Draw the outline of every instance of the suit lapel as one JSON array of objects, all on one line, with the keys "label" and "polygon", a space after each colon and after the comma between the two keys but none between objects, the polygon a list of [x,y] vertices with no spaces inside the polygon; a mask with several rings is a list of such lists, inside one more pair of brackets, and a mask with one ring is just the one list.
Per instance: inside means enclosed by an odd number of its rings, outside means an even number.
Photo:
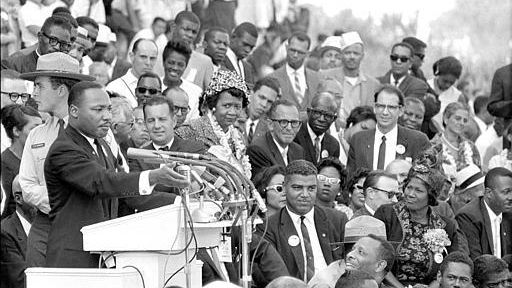
[{"label": "suit lapel", "polygon": [[276,161],[278,165],[285,166],[286,166],[281,154],[276,144],[274,141],[270,132],[267,132],[265,135],[267,143],[268,143],[270,152],[271,152],[272,156]]},{"label": "suit lapel", "polygon": [[13,216],[13,221],[15,221],[16,236],[17,236],[19,244],[21,247],[20,251],[22,251],[24,257],[27,244],[27,236],[28,236],[25,232],[22,225],[17,213],[15,212]]},{"label": "suit lapel", "polygon": [[373,156],[375,137],[376,130],[374,129],[373,129],[369,136],[371,137],[368,142],[368,143],[365,148],[365,151],[367,162],[369,166],[369,167],[373,168]]},{"label": "suit lapel", "polygon": [[302,124],[298,134],[297,137],[299,137],[301,143],[304,150],[306,150],[309,155],[311,155],[313,161],[314,160],[316,159],[315,154],[316,153],[312,142],[307,128],[307,121]]},{"label": "suit lapel", "polygon": [[406,75],[404,79],[400,84],[398,88],[404,93],[405,90],[406,92],[410,84],[411,78],[412,80],[411,76],[407,75]]},{"label": "suit lapel", "polygon": [[329,229],[328,220],[326,216],[324,211],[319,207],[315,207],[314,216],[315,225],[317,234],[324,258],[327,264],[331,263],[333,260],[330,244],[329,236]]},{"label": "suit lapel", "polygon": [[289,240],[293,236],[299,238],[298,233],[296,230],[291,218],[286,208],[281,208],[281,225],[282,229],[280,230],[282,235],[281,235],[284,240],[288,243],[286,243],[290,249],[291,253],[297,264],[298,269],[300,274],[300,279],[302,279],[304,274],[304,258],[301,247],[300,243],[294,246],[288,244]]},{"label": "suit lapel", "polygon": [[400,154],[396,152],[395,154],[395,158],[397,159],[400,158],[404,159],[404,157],[408,154],[406,153],[410,151],[407,150],[408,143],[407,142],[407,138],[405,137],[404,128],[402,128],[399,124],[397,128],[398,129],[397,136],[397,148],[398,146],[398,145],[402,145],[405,149],[404,153]]},{"label": "suit lapel", "polygon": [[485,232],[487,237],[488,243],[490,247],[491,254],[494,254],[494,248],[492,234],[492,228],[489,215],[486,207],[484,201],[483,196],[480,201],[480,209],[482,212],[483,219]]},{"label": "suit lapel", "polygon": [[289,95],[291,99],[295,102],[296,105],[300,106],[294,90],[291,82],[286,71],[286,65],[284,65],[276,72],[280,74],[279,77],[283,78],[284,84],[282,88],[284,96],[285,95]]}]

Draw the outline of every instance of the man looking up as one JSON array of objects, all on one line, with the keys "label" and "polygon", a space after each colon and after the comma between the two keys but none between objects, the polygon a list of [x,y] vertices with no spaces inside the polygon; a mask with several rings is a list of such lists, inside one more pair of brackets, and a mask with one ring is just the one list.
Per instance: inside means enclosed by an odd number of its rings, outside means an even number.
[{"label": "man looking up", "polygon": [[279,97],[279,89],[280,91],[279,83],[275,79],[266,77],[257,81],[252,90],[250,101],[247,107],[247,120],[245,123],[245,134],[247,137],[247,143],[251,144],[252,140],[265,134],[268,130],[268,120],[267,115],[272,105]]},{"label": "man looking up", "polygon": [[106,88],[107,91],[115,92],[126,98],[133,108],[137,106],[137,98],[135,92],[139,78],[143,73],[152,72],[157,59],[158,49],[156,44],[153,40],[143,39],[139,39],[134,43],[132,51],[130,51],[129,56],[131,60],[132,66],[123,76],[109,83]]},{"label": "man looking up", "polygon": [[374,101],[373,96],[379,87],[379,82],[374,78],[361,71],[360,66],[365,54],[364,48],[364,43],[357,32],[347,32],[342,35],[341,60],[343,64],[342,67],[322,71],[321,74],[327,77],[331,77],[339,81],[343,87],[343,104],[339,117],[344,122],[354,108],[358,106],[369,105],[373,105]]},{"label": "man looking up", "polygon": [[230,41],[228,32],[222,28],[218,27],[212,27],[205,33],[203,45],[204,49],[204,54],[210,57],[213,63],[213,71],[215,72],[219,70],[224,64],[225,59],[227,50],[230,44]]}]

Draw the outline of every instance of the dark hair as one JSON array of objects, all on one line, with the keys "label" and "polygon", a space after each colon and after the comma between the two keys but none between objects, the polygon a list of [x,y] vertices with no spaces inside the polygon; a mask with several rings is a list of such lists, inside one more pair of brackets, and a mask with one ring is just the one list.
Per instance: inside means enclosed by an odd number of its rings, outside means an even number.
[{"label": "dark hair", "polygon": [[200,97],[199,102],[199,107],[203,107],[205,104],[207,108],[211,110],[216,106],[221,94],[225,92],[229,93],[232,96],[236,98],[241,98],[242,100],[242,106],[243,108],[247,107],[249,101],[248,100],[245,94],[242,90],[233,87],[226,89],[219,92],[214,95],[207,97],[206,98],[204,94]]},{"label": "dark hair", "polygon": [[165,62],[172,52],[175,52],[182,55],[186,57],[187,65],[192,53],[192,51],[189,45],[187,45],[184,41],[178,40],[172,40],[168,42],[163,51],[163,62]]},{"label": "dark hair", "polygon": [[289,37],[288,42],[289,43],[290,43],[292,39],[296,39],[300,41],[301,42],[306,42],[308,43],[307,48],[309,50],[311,43],[311,38],[304,32],[300,31],[296,31]]},{"label": "dark hair", "polygon": [[258,32],[257,29],[255,25],[249,22],[244,22],[235,27],[235,28],[233,31],[233,35],[236,37],[243,37],[243,33],[247,33],[255,38],[259,37],[258,36]]},{"label": "dark hair", "polygon": [[301,176],[317,175],[318,171],[314,164],[308,161],[304,160],[295,160],[291,162],[290,162],[286,168],[285,171],[285,182],[288,182],[287,181],[291,175],[303,175]]},{"label": "dark hair", "polygon": [[169,111],[172,117],[174,114],[174,105],[172,101],[168,97],[160,96],[154,96],[150,98],[143,104],[143,110],[144,118],[146,117],[146,113],[145,110],[147,106],[155,106],[159,105],[164,104],[168,105]]},{"label": "dark hair", "polygon": [[367,272],[360,270],[345,270],[345,271],[337,281],[335,285],[335,288],[356,288],[363,287],[366,281],[371,281],[371,280],[375,281],[375,280],[372,275],[371,275]]},{"label": "dark hair", "polygon": [[82,99],[84,92],[85,91],[89,89],[103,89],[102,85],[96,82],[88,81],[83,81],[76,83],[71,89],[69,93],[68,102],[68,106],[75,105],[79,105]]},{"label": "dark hair", "polygon": [[508,254],[504,256],[503,255],[502,260],[504,260],[508,265],[508,270],[511,271],[512,271],[512,254]]},{"label": "dark hair", "polygon": [[155,73],[150,71],[147,71],[140,75],[137,82],[137,87],[142,79],[147,78],[156,78],[158,80],[159,86],[158,88],[161,89],[162,87],[162,81],[160,77]]},{"label": "dark hair", "polygon": [[167,25],[167,21],[161,17],[155,17],[152,22],[152,25],[156,24],[158,21],[161,21],[166,23]]},{"label": "dark hair", "polygon": [[370,238],[379,242],[380,244],[378,256],[380,259],[386,261],[387,264],[384,270],[385,272],[389,272],[392,268],[394,264],[395,258],[396,256],[394,247],[385,239],[374,234],[368,234],[366,237]]},{"label": "dark hair", "polygon": [[[53,16],[60,17],[66,19],[75,29],[79,27],[78,23],[74,17],[69,13],[63,12],[56,12],[58,13],[54,13]],[[64,8],[63,6],[62,8]]]},{"label": "dark hair", "polygon": [[497,167],[488,171],[485,177],[484,183],[484,187],[492,189],[495,188],[496,183],[495,183],[498,177],[507,177],[512,178],[512,171],[502,167]]},{"label": "dark hair", "polygon": [[404,105],[404,96],[401,90],[393,85],[389,84],[383,84],[377,91],[374,95],[374,101],[377,102],[378,97],[380,93],[385,92],[391,94],[393,94],[397,96],[399,101],[399,105],[402,106]]},{"label": "dark hair", "polygon": [[370,172],[369,172],[364,182],[363,187],[363,193],[366,197],[366,192],[368,188],[373,187],[376,185],[380,178],[386,177],[389,178],[396,180],[396,176],[395,175],[384,170],[374,170]]},{"label": "dark hair", "polygon": [[403,39],[402,42],[406,43],[412,46],[415,51],[416,51],[423,48],[424,50],[427,46],[427,44],[415,37],[410,36]]},{"label": "dark hair", "polygon": [[216,32],[225,33],[223,34],[228,34],[228,38],[229,36],[229,35],[228,31],[221,27],[215,26],[217,27],[212,27],[207,30],[204,36],[204,40],[207,41],[208,41],[212,38],[214,33]]},{"label": "dark hair", "polygon": [[252,91],[257,91],[263,86],[269,87],[270,88],[275,91],[279,96],[280,92],[280,85],[278,81],[274,78],[270,77],[266,77],[259,79],[255,84]]},{"label": "dark hair", "polygon": [[331,102],[330,105],[334,104],[334,110],[337,110],[336,98],[333,94],[329,93],[326,94],[322,93],[316,93],[313,97],[310,104],[310,107],[317,107],[317,106],[322,98],[330,98]]},{"label": "dark hair", "polygon": [[36,109],[29,106],[24,106],[17,104],[12,104],[6,106],[1,109],[1,122],[5,129],[8,138],[14,141],[14,134],[13,129],[16,127],[20,132],[28,122],[27,118],[24,116],[32,116],[41,118],[41,116]]},{"label": "dark hair", "polygon": [[474,107],[474,112],[477,116],[482,110],[483,109],[487,109],[487,105],[489,101],[489,97],[483,96],[479,96],[474,99],[473,109]]},{"label": "dark hair", "polygon": [[324,168],[328,167],[332,167],[336,169],[340,176],[340,189],[345,186],[345,185],[347,178],[347,174],[345,166],[344,166],[338,158],[332,157],[328,157],[320,160],[320,161],[317,165],[318,174]]},{"label": "dark hair", "polygon": [[409,96],[410,97],[405,97],[404,102],[405,104],[409,103],[413,103],[421,106],[425,111],[425,104],[419,99],[415,97]]},{"label": "dark hair", "polygon": [[190,11],[181,11],[181,12],[177,14],[174,20],[175,24],[179,25],[180,24],[181,24],[183,20],[187,20],[189,21],[200,25],[200,20],[198,16],[194,13]]},{"label": "dark hair", "polygon": [[354,186],[360,179],[365,178],[366,178],[371,171],[370,169],[363,167],[359,167],[361,168],[358,168],[348,181],[346,187],[347,192],[351,194],[353,192]]},{"label": "dark hair", "polygon": [[52,12],[52,16],[56,14],[63,13],[65,13],[71,15],[71,14],[70,10],[66,7],[56,7]]},{"label": "dark hair", "polygon": [[374,120],[376,123],[376,116],[374,112],[372,107],[368,106],[357,106],[351,111],[346,121],[346,128],[348,128],[353,125],[355,125],[360,122],[370,119]]},{"label": "dark hair", "polygon": [[69,20],[63,17],[64,16],[54,15],[56,16],[51,16],[46,19],[43,24],[41,28],[41,32],[49,33],[49,29],[54,26],[58,26],[68,31],[71,31],[73,27]]},{"label": "dark hair", "polygon": [[81,17],[77,17],[76,20],[79,25],[80,26],[85,25],[89,25],[96,29],[97,30],[99,30],[99,26],[97,22],[93,19],[89,17],[85,16],[79,16]]},{"label": "dark hair", "polygon": [[285,175],[285,167],[278,165],[273,165],[275,166],[266,167],[262,169],[259,173],[254,176],[253,181],[255,187],[264,199],[266,199],[266,193],[265,189],[268,185],[270,181],[275,175],[280,174]]},{"label": "dark hair", "polygon": [[136,40],[133,45],[132,49],[132,53],[136,53],[138,49],[139,44],[144,41],[148,41],[154,44],[157,48],[158,50],[158,47],[154,40],[150,39],[142,38],[140,38]]},{"label": "dark hair", "polygon": [[283,105],[283,106],[294,107],[298,109],[295,103],[292,102],[286,99],[280,99],[278,100],[273,102],[270,109],[269,110],[268,114],[272,119],[274,114],[278,106]]},{"label": "dark hair", "polygon": [[66,78],[54,77],[49,77],[51,85],[53,89],[57,89],[60,85],[64,85],[70,92],[71,88],[77,83],[80,82],[79,80]]},{"label": "dark hair", "polygon": [[506,271],[508,271],[508,267],[507,263],[503,260],[493,255],[484,254],[474,259],[474,264],[473,281],[476,287],[484,287],[484,284],[490,280],[490,276]]},{"label": "dark hair", "polygon": [[459,251],[455,251],[447,255],[444,259],[439,268],[439,270],[441,273],[441,275],[443,275],[447,268],[449,263],[462,263],[468,265],[470,268],[470,272],[471,276],[473,274],[474,266],[473,262],[466,254]]},{"label": "dark hair", "polygon": [[410,50],[410,54],[411,58],[413,56],[415,51],[412,45],[406,42],[399,42],[394,44],[391,49],[391,53],[393,53],[393,50],[397,47],[404,47]]},{"label": "dark hair", "polygon": [[462,71],[462,66],[460,61],[454,57],[453,56],[449,56],[440,59],[436,61],[433,65],[433,72],[435,76],[443,75],[448,74],[455,76],[457,79],[460,78]]}]

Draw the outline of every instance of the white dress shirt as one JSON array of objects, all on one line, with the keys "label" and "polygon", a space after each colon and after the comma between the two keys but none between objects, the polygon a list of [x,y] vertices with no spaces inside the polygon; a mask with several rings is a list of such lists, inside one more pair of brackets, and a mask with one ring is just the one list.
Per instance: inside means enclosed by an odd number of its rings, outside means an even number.
[{"label": "white dress shirt", "polygon": [[482,120],[477,116],[475,116],[473,117],[475,121],[479,128],[481,134],[485,132],[491,125],[488,125]]},{"label": "white dress shirt", "polygon": [[236,54],[229,48],[228,47],[226,54],[226,56],[232,64],[237,74],[240,75],[245,81],[245,73],[243,64],[242,60],[238,60]]},{"label": "white dress shirt", "polygon": [[502,212],[498,215],[495,214],[493,210],[489,207],[485,200],[484,202],[489,216],[492,231],[493,247],[493,255],[499,258],[501,258],[501,236],[500,229],[501,231]]},{"label": "white dress shirt", "polygon": [[260,119],[253,120],[252,121],[249,117],[246,122],[246,135],[249,135],[250,130],[251,126],[251,123],[253,123],[253,133],[255,133],[257,125],[258,125]]},{"label": "white dress shirt", "polygon": [[287,157],[288,149],[289,146],[288,146],[284,148],[272,137],[272,138],[280,153],[286,166],[288,165],[288,161]]},{"label": "white dress shirt", "polygon": [[386,136],[386,146],[385,155],[384,168],[391,162],[396,158],[397,139],[398,135],[398,130],[397,125],[390,131],[388,133],[384,134],[380,131],[377,124],[374,141],[373,162],[373,169],[376,170],[378,163],[379,149],[382,142],[382,136]]},{"label": "white dress shirt", "polygon": [[27,236],[28,236],[31,227],[31,223],[26,220],[18,211],[15,211],[20,221],[24,231]]},{"label": "white dress shirt", "polygon": [[[291,67],[287,64],[286,65],[285,69],[293,88],[296,93],[300,93],[303,97],[304,96],[307,88],[307,84],[305,74],[305,66],[303,65],[296,70]],[[295,82],[295,72],[297,72],[300,87],[300,91],[296,91]]]},{"label": "white dress shirt", "polygon": [[[305,215],[304,223],[308,230],[309,235],[313,253],[314,262],[315,274],[320,270],[325,269],[327,266],[320,244],[316,230],[314,218],[314,207]],[[288,206],[285,206],[291,218],[300,240],[303,244],[303,239],[301,229],[301,222],[300,215],[296,214],[289,210]],[[303,255],[304,259],[304,271],[307,271],[306,253],[304,245],[301,245]]]},{"label": "white dress shirt", "polygon": [[364,203],[364,205],[368,212],[373,216],[375,214],[375,210],[374,210],[366,203]]},{"label": "white dress shirt", "polygon": [[312,142],[314,148],[315,144],[315,140],[318,136],[319,137],[320,142],[320,146],[321,144],[325,135],[325,133],[324,133],[320,135],[319,136],[315,134],[313,130],[311,128],[309,124],[310,123],[307,123],[307,127],[308,133]]},{"label": "white dress shirt", "polygon": [[125,75],[111,82],[106,86],[106,90],[109,91],[118,93],[122,97],[126,98],[132,107],[133,108],[137,107],[137,99],[135,94],[135,90],[137,86],[138,79],[133,73],[132,68],[130,68]]},{"label": "white dress shirt", "polygon": [[390,83],[395,86],[397,87],[399,87],[404,80],[406,76],[407,75],[405,75],[398,79],[398,83],[395,85],[395,83],[396,79],[395,79],[393,74],[391,72],[390,75]]}]

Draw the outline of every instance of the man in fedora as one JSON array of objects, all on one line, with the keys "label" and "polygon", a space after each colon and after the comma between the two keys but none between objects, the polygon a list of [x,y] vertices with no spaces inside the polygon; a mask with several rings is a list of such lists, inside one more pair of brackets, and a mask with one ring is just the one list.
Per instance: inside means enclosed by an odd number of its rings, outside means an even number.
[{"label": "man in fedora", "polygon": [[334,288],[336,283],[340,276],[344,274],[346,270],[357,270],[365,272],[371,275],[380,287],[388,287],[383,282],[386,275],[390,270],[394,262],[395,256],[395,252],[393,246],[386,239],[386,231],[385,224],[380,220],[368,215],[364,215],[348,221],[345,227],[344,241],[336,244],[345,245],[345,250],[350,251],[346,256],[344,260],[335,261],[326,268],[318,272],[312,280],[308,283],[308,287],[329,287]]},{"label": "man in fedora", "polygon": [[360,71],[360,66],[365,54],[364,44],[358,32],[353,31],[341,34],[341,62],[343,63],[342,67],[321,71],[322,76],[334,78],[340,82],[343,86],[343,104],[340,109],[339,114],[340,119],[345,121],[353,108],[364,105],[373,105],[374,101],[373,97],[380,85],[377,79]]},{"label": "man in fedora", "polygon": [[470,164],[470,165],[464,168],[457,172],[456,177],[456,186],[453,194],[448,201],[452,208],[455,213],[465,205],[470,202],[474,199],[484,195],[484,175],[479,167],[474,164]]},{"label": "man in fedora", "polygon": [[28,135],[20,166],[19,179],[25,201],[37,208],[38,212],[32,224],[27,243],[27,267],[45,266],[45,257],[48,232],[50,228],[50,222],[48,215],[50,208],[44,173],[44,164],[46,156],[50,147],[60,132],[67,125],[68,117],[67,101],[71,87],[81,80],[94,80],[94,77],[79,74],[79,62],[69,55],[61,52],[55,52],[43,55],[38,58],[36,71],[21,74],[20,78],[34,82],[33,97],[38,106],[38,111],[50,114],[45,123],[33,129]]}]

